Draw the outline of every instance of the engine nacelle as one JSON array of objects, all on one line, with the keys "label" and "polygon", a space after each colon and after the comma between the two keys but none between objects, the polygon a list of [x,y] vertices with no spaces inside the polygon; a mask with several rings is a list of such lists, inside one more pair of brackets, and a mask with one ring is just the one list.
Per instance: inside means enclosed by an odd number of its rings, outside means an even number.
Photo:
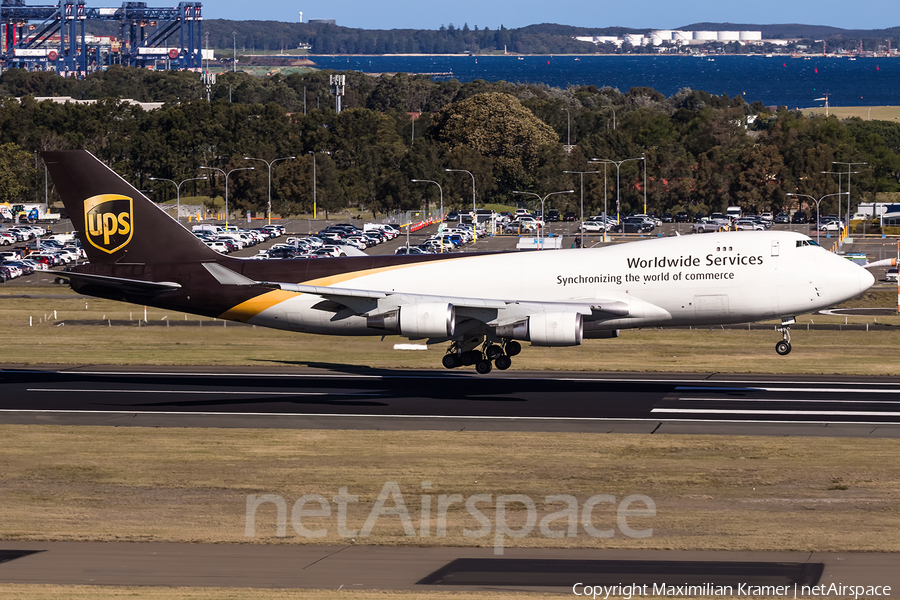
[{"label": "engine nacelle", "polygon": [[525,320],[511,324],[497,327],[495,333],[500,337],[524,341],[528,341],[537,346],[570,346],[581,345],[583,337],[583,321],[581,313],[566,312],[562,313],[540,313],[531,315]]},{"label": "engine nacelle", "polygon": [[450,337],[454,335],[455,329],[455,307],[448,303],[422,303],[404,305],[394,310],[374,316],[367,317],[367,326],[371,328],[380,329],[393,333],[412,338],[439,337]]}]

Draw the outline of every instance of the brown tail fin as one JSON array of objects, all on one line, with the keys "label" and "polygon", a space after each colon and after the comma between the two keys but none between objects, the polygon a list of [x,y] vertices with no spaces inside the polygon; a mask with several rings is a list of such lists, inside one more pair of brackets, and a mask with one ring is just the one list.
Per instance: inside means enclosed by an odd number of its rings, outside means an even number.
[{"label": "brown tail fin", "polygon": [[113,171],[86,150],[43,152],[42,157],[87,255],[91,263],[146,264],[180,263],[215,260],[219,255]]}]

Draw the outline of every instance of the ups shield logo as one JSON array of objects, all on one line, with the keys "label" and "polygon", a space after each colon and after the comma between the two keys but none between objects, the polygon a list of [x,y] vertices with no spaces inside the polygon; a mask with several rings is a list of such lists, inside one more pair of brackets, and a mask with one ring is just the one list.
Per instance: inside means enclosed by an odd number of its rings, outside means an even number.
[{"label": "ups shield logo", "polygon": [[91,245],[104,252],[112,254],[126,246],[132,240],[133,226],[133,199],[125,196],[113,194],[102,194],[90,198],[84,201],[85,226],[88,240]]}]

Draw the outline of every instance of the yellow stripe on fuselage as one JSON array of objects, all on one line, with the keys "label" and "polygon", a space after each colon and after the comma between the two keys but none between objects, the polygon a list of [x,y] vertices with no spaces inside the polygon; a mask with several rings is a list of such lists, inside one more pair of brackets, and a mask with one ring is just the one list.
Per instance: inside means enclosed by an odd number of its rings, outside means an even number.
[{"label": "yellow stripe on fuselage", "polygon": [[[220,319],[248,322],[251,318],[272,307],[291,298],[301,295],[302,293],[277,290],[264,293],[231,308],[220,315]],[[347,282],[364,276],[402,269],[428,263],[424,262],[417,262],[357,271],[351,271],[308,281],[300,282],[300,284],[326,287]]]}]

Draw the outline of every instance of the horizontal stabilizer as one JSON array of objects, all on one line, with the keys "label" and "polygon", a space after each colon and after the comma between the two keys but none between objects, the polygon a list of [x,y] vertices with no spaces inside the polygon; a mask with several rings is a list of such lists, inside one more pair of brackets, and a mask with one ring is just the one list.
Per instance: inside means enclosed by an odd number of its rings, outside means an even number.
[{"label": "horizontal stabilizer", "polygon": [[118,289],[124,292],[143,294],[157,294],[180,289],[182,285],[172,282],[158,282],[137,280],[73,272],[59,272],[57,276],[73,280],[84,281],[110,288]]}]

